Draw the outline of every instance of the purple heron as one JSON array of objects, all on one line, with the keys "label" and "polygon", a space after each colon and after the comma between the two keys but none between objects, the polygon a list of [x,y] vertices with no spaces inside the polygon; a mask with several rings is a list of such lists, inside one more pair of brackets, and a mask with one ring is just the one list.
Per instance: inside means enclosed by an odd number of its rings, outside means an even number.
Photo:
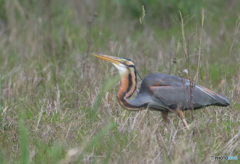
[{"label": "purple heron", "polygon": [[121,82],[119,90],[117,94],[117,98],[121,106],[126,109],[130,111],[135,111],[149,108],[148,109],[162,112],[163,119],[168,122],[168,113],[173,112],[177,114],[181,119],[185,127],[189,130],[189,127],[183,115],[183,111],[191,109],[197,109],[208,106],[212,105],[219,106],[226,106],[230,105],[229,99],[218,93],[210,90],[202,86],[196,84],[192,85],[192,83],[188,80],[177,76],[157,73],[151,74],[145,77],[142,82],[139,92],[135,98],[129,99],[133,94],[137,87],[137,76],[135,66],[133,62],[129,59],[120,57],[116,57],[98,54],[93,55],[99,58],[110,62],[118,69],[121,76]]}]

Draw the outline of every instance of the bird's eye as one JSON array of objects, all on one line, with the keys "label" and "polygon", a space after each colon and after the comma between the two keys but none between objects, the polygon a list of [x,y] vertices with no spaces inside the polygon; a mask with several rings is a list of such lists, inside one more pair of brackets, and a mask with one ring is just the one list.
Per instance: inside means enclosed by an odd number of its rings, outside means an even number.
[{"label": "bird's eye", "polygon": [[128,63],[127,62],[126,60],[122,59],[121,58],[121,62],[124,64]]}]

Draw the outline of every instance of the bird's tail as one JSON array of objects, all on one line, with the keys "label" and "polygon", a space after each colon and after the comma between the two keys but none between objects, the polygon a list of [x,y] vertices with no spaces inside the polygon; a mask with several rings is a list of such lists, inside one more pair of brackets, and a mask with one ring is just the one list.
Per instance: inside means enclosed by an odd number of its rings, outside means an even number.
[{"label": "bird's tail", "polygon": [[229,102],[228,98],[217,92],[215,92],[209,89],[202,86],[197,86],[199,89],[211,97],[213,100],[211,103],[211,105],[222,106],[229,106],[230,104],[230,100]]},{"label": "bird's tail", "polygon": [[215,92],[214,96],[215,102],[216,100],[216,104],[214,105],[219,106],[229,106],[230,104],[230,102],[227,97],[224,96],[217,92]]}]

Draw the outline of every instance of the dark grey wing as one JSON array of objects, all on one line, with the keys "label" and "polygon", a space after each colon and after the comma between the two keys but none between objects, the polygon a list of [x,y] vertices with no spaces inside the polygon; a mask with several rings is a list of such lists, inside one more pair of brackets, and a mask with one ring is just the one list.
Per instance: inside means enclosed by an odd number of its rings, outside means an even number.
[{"label": "dark grey wing", "polygon": [[196,84],[190,85],[190,81],[186,79],[176,76],[172,75],[162,74],[157,73],[155,74],[151,74],[144,78],[138,95],[134,99],[130,100],[131,103],[140,105],[141,106],[146,106],[147,103],[149,107],[157,110],[166,111],[170,109],[175,109],[178,107],[183,110],[192,108],[193,107],[196,109],[206,106],[213,105],[224,106],[228,106],[230,103],[228,99],[220,94],[212,91],[208,89]]},{"label": "dark grey wing", "polygon": [[198,109],[202,107],[212,105],[225,106],[229,105],[229,102],[227,98],[223,96],[208,89],[202,87],[198,85],[192,86],[186,84],[182,86],[151,86],[149,89],[152,94],[152,96],[156,98],[162,104],[170,109],[176,109],[178,108],[183,110],[190,109],[193,107],[194,109]]},{"label": "dark grey wing", "polygon": [[149,90],[149,87],[154,86],[176,86],[180,87],[186,84],[186,83],[190,83],[190,81],[186,79],[178,77],[179,76],[170,75],[166,74],[154,73],[156,74],[151,74],[145,77],[141,85],[140,92],[144,92]]}]

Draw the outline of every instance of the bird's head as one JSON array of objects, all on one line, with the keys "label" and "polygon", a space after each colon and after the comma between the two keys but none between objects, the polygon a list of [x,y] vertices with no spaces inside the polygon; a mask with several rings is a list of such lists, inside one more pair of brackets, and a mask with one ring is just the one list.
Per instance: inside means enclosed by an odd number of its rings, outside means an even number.
[{"label": "bird's head", "polygon": [[106,55],[98,54],[92,54],[95,56],[103,60],[111,62],[119,71],[120,75],[122,75],[126,73],[127,72],[129,72],[127,71],[131,69],[135,70],[135,68],[134,64],[130,59],[119,57],[115,57]]}]

